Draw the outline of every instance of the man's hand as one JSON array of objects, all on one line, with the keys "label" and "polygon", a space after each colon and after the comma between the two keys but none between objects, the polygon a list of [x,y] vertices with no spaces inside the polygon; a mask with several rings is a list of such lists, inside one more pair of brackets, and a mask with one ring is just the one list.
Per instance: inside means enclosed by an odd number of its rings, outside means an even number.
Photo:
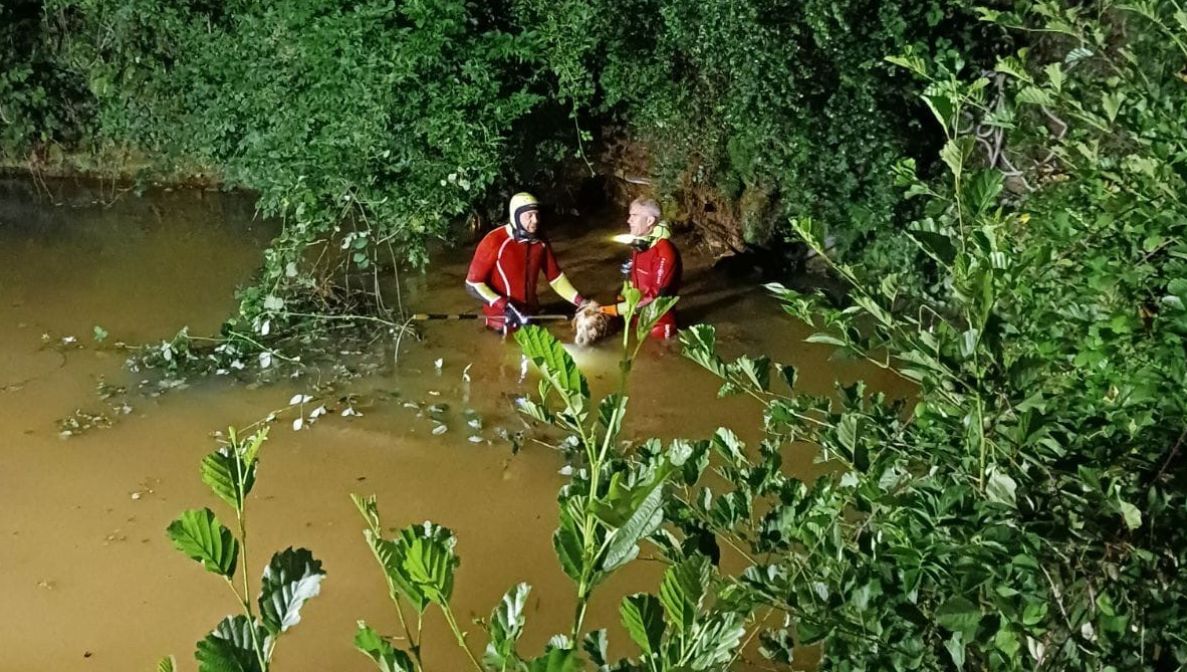
[{"label": "man's hand", "polygon": [[510,330],[519,328],[527,324],[528,318],[521,312],[508,300],[504,307],[504,327]]}]

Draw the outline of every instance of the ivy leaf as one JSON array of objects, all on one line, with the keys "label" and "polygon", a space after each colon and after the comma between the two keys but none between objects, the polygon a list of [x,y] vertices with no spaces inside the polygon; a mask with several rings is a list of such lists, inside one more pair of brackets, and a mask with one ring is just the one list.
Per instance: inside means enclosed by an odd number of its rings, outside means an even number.
[{"label": "ivy leaf", "polygon": [[356,649],[363,653],[376,663],[381,672],[415,672],[415,667],[410,657],[403,651],[394,647],[387,641],[362,621],[358,621],[354,642]]},{"label": "ivy leaf", "polygon": [[300,621],[300,610],[305,602],[319,594],[321,583],[325,575],[321,562],[315,559],[310,551],[303,548],[295,549],[291,547],[274,555],[264,571],[259,599],[262,622],[274,636],[285,632]]},{"label": "ivy leaf", "polygon": [[665,627],[663,609],[658,599],[653,595],[641,593],[625,597],[620,606],[620,613],[623,624],[631,638],[646,655],[658,654]]},{"label": "ivy leaf", "polygon": [[176,548],[195,561],[201,562],[206,570],[228,578],[233,576],[237,563],[238,543],[229,530],[221,524],[213,512],[207,508],[189,510],[183,513],[168,526],[167,534]]}]

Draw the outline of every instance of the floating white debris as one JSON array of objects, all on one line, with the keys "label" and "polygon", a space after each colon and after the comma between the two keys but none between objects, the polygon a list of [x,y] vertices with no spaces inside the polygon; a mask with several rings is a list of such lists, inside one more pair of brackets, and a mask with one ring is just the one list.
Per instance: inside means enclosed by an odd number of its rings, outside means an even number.
[{"label": "floating white debris", "polygon": [[349,406],[339,413],[343,417],[361,417],[363,414],[359,412],[352,407]]},{"label": "floating white debris", "polygon": [[462,378],[463,382],[468,383],[471,381],[470,377],[469,372],[472,366],[472,363],[468,363],[464,368],[462,374]]},{"label": "floating white debris", "polygon": [[290,406],[305,403],[311,400],[313,398],[311,396],[302,394],[297,394],[290,398],[289,403]]},{"label": "floating white debris", "polygon": [[62,343],[67,345],[75,343],[77,339],[73,336],[66,336],[61,339]]},{"label": "floating white debris", "polygon": [[267,368],[271,366],[272,362],[272,354],[269,352],[261,352],[258,358],[259,364],[261,368]]},{"label": "floating white debris", "polygon": [[443,358],[439,358],[434,361],[434,365],[437,371],[439,371],[443,368],[444,360]]},{"label": "floating white debris", "polygon": [[573,467],[570,465],[565,465],[557,472],[560,474],[566,476],[571,476],[573,473]]},{"label": "floating white debris", "polygon": [[434,435],[439,435],[443,434],[448,431],[448,427],[444,424],[440,424],[435,426],[431,433]]},{"label": "floating white debris", "polygon": [[270,320],[265,320],[260,327],[259,331],[260,335],[265,336],[270,335]]},{"label": "floating white debris", "polygon": [[473,435],[468,437],[468,441],[472,443],[480,443],[484,441],[482,437],[477,435]]},{"label": "floating white debris", "polygon": [[327,413],[327,411],[324,405],[321,405],[309,413],[309,418],[311,421]]},{"label": "floating white debris", "polygon": [[138,492],[134,492],[130,495],[132,500],[137,500],[141,499],[142,495],[142,493]]},{"label": "floating white debris", "polygon": [[303,428],[304,424],[304,417],[299,417],[293,421],[292,425],[293,431],[299,431]]},{"label": "floating white debris", "polygon": [[428,390],[428,394],[432,396],[439,396],[442,394],[438,391],[434,390]]}]

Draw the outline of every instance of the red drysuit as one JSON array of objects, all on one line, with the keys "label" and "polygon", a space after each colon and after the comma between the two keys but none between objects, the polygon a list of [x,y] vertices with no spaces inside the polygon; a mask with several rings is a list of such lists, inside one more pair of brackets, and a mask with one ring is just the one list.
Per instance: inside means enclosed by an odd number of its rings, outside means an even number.
[{"label": "red drysuit", "polygon": [[466,280],[468,288],[484,301],[483,309],[488,327],[501,331],[504,325],[504,299],[508,300],[525,315],[533,314],[538,309],[537,282],[542,270],[549,283],[567,300],[573,301],[580,297],[570,296],[562,289],[571,287],[563,275],[549,243],[545,240],[527,241],[516,241],[507,225],[489,232],[480,243],[471,262]]},{"label": "red drysuit", "polygon": [[[656,241],[647,250],[632,252],[629,280],[632,286],[642,293],[641,304],[645,304],[661,296],[675,296],[680,288],[682,273],[682,264],[679,252],[670,240],[664,238]],[[675,309],[671,309],[656,323],[651,332],[651,338],[666,339],[675,334],[677,327]]]}]

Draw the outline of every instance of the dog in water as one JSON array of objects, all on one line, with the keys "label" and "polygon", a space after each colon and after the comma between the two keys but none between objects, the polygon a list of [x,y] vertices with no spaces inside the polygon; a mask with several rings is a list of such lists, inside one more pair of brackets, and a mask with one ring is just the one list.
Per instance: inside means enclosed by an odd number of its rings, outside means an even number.
[{"label": "dog in water", "polygon": [[572,321],[572,325],[574,333],[574,340],[577,345],[584,347],[597,342],[609,334],[611,327],[611,317],[599,311],[600,305],[593,301],[587,301],[576,313]]}]

